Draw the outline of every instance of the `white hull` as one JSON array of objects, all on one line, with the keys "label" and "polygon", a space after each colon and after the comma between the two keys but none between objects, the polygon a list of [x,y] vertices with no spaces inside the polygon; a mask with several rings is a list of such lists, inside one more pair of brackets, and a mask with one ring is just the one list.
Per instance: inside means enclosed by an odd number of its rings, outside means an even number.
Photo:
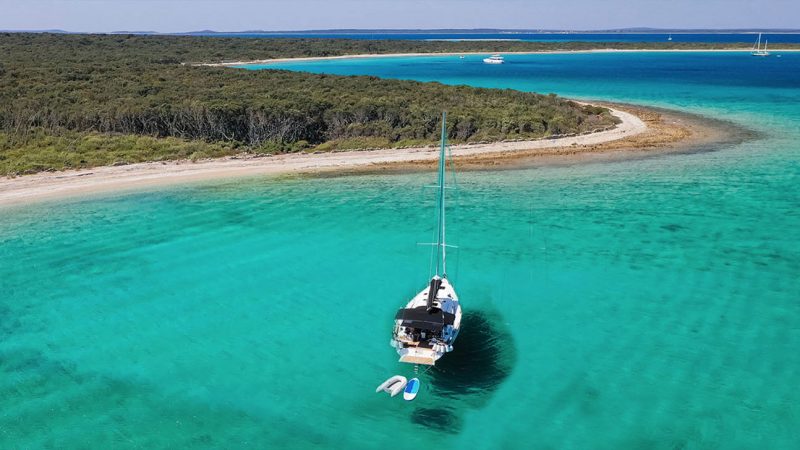
[{"label": "white hull", "polygon": [[[445,279],[441,279],[441,285],[433,303],[434,311],[442,311],[444,318],[439,330],[439,324],[432,322],[428,329],[422,329],[426,326],[420,322],[419,327],[414,326],[415,322],[396,318],[393,336],[390,345],[396,349],[401,361],[416,364],[433,365],[445,354],[453,350],[453,344],[459,332],[462,314],[458,298],[451,284]],[[426,308],[429,287],[426,287],[408,302],[404,310],[420,311]],[[432,314],[432,321],[439,321],[439,312]]]},{"label": "white hull", "polygon": [[493,55],[490,57],[483,59],[483,62],[487,64],[502,64],[505,62],[503,57],[500,55],[495,54],[497,55]]}]

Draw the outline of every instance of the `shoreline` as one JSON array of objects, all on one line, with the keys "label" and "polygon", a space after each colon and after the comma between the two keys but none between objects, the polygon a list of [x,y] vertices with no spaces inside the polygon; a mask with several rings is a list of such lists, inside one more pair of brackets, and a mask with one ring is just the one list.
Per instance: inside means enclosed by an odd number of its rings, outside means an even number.
[{"label": "shoreline", "polygon": [[[685,112],[654,107],[608,102],[592,102],[613,109],[623,109],[639,118],[646,127],[644,131],[615,140],[594,144],[488,152],[469,155],[453,156],[459,171],[508,170],[548,166],[566,166],[578,164],[616,162],[675,154],[686,154],[713,151],[725,145],[732,145],[757,137],[758,133],[727,121]],[[436,170],[436,160],[429,161],[398,162],[356,167],[334,171],[316,171],[317,176],[342,176],[362,174],[382,174]]]},{"label": "shoreline", "polygon": [[[15,177],[0,177],[0,206],[98,193],[225,178],[248,176],[297,174],[374,168],[397,164],[418,164],[438,158],[438,146],[400,149],[356,150],[324,153],[301,153],[260,156],[239,155],[193,162],[185,160],[138,163],[120,166],[102,166],[93,168],[40,173]],[[634,114],[615,108],[608,108],[621,121],[614,128],[599,132],[555,139],[542,139],[530,141],[514,141],[480,144],[451,145],[451,152],[455,159],[492,155],[512,154],[533,150],[548,152],[553,149],[602,145],[641,134],[647,130],[647,125]]]},{"label": "shoreline", "polygon": [[[436,165],[438,146],[416,148],[349,151],[313,154],[305,153],[258,156],[243,155],[194,162],[188,161],[151,162],[26,175],[14,178],[0,177],[0,207],[65,198],[84,198],[104,193],[132,191],[156,187],[233,178],[288,175],[342,175],[358,173],[384,173],[392,171],[425,170]],[[589,134],[553,139],[458,145],[451,146],[451,154],[461,170],[476,170],[525,165],[530,163],[565,164],[640,157],[644,155],[684,151],[688,148],[711,144],[725,140],[729,134],[718,124],[703,124],[701,117],[679,112],[637,106],[598,102],[591,102],[610,109],[622,121],[614,129]]]},{"label": "shoreline", "polygon": [[[446,56],[477,55],[488,55],[492,52],[444,52],[438,53],[430,52],[428,53],[397,53],[375,54],[363,54],[311,57],[277,58],[258,60],[211,63],[195,63],[190,65],[206,67],[233,67],[255,65],[263,65],[290,62],[304,62],[334,60],[404,57],[423,57]],[[605,49],[569,50],[506,52],[494,52],[504,55],[534,55],[557,54],[580,54],[603,53],[631,53],[654,52],[658,53],[673,52],[679,53],[714,52],[724,53],[751,52],[753,48],[723,49],[618,49],[609,48]],[[770,52],[800,52],[800,49],[777,49],[770,49]]]}]

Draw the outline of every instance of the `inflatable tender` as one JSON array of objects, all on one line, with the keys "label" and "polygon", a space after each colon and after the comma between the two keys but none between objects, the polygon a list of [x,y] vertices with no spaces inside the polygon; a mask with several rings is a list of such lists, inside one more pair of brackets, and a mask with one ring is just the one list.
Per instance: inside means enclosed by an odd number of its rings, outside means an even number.
[{"label": "inflatable tender", "polygon": [[407,379],[404,377],[399,375],[395,375],[387,380],[376,388],[376,393],[383,391],[389,393],[392,398],[399,393],[402,392],[407,383]]}]

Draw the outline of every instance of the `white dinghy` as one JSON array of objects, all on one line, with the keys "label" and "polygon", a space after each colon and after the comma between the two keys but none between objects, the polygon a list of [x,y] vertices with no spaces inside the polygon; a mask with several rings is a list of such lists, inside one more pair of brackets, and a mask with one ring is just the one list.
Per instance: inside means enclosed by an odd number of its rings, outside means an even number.
[{"label": "white dinghy", "polygon": [[383,391],[389,393],[392,398],[403,391],[407,383],[407,379],[404,377],[399,375],[395,375],[387,380],[376,388],[376,393]]}]

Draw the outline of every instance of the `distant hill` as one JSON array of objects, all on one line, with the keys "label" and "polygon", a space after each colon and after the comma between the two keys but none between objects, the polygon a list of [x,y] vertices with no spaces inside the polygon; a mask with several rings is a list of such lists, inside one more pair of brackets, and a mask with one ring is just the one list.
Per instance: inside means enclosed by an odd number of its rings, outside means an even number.
[{"label": "distant hill", "polygon": [[36,30],[10,30],[0,29],[0,32],[5,33],[42,33],[65,34],[69,34],[70,32],[63,30],[58,29]]},{"label": "distant hill", "polygon": [[731,29],[665,29],[643,27],[632,28],[585,30],[541,29],[496,29],[490,28],[468,29],[320,29],[298,30],[257,30],[235,31],[224,31],[206,30],[172,34],[198,35],[219,34],[305,34],[309,33],[320,34],[371,34],[380,33],[403,34],[449,34],[458,33],[481,34],[501,34],[505,33],[516,34],[555,34],[628,33],[640,34],[683,33],[713,34],[766,32],[777,33],[800,33],[800,29],[763,29],[753,28]]},{"label": "distant hill", "polygon": [[107,34],[115,34],[134,35],[156,35],[161,33],[154,31],[113,31]]},{"label": "distant hill", "polygon": [[217,34],[234,35],[269,35],[278,34],[282,35],[301,34],[328,34],[332,35],[343,34],[449,34],[593,34],[662,34],[666,33],[679,34],[731,34],[754,33],[758,32],[791,34],[800,33],[800,29],[768,29],[748,28],[726,29],[694,29],[634,27],[630,28],[585,30],[543,29],[497,29],[489,28],[467,29],[320,29],[298,30],[255,30],[233,31],[203,30],[183,32],[131,31],[92,32],[70,31],[58,29],[32,30],[0,30],[4,33],[43,33],[66,34],[120,34],[143,35],[213,35]]}]

